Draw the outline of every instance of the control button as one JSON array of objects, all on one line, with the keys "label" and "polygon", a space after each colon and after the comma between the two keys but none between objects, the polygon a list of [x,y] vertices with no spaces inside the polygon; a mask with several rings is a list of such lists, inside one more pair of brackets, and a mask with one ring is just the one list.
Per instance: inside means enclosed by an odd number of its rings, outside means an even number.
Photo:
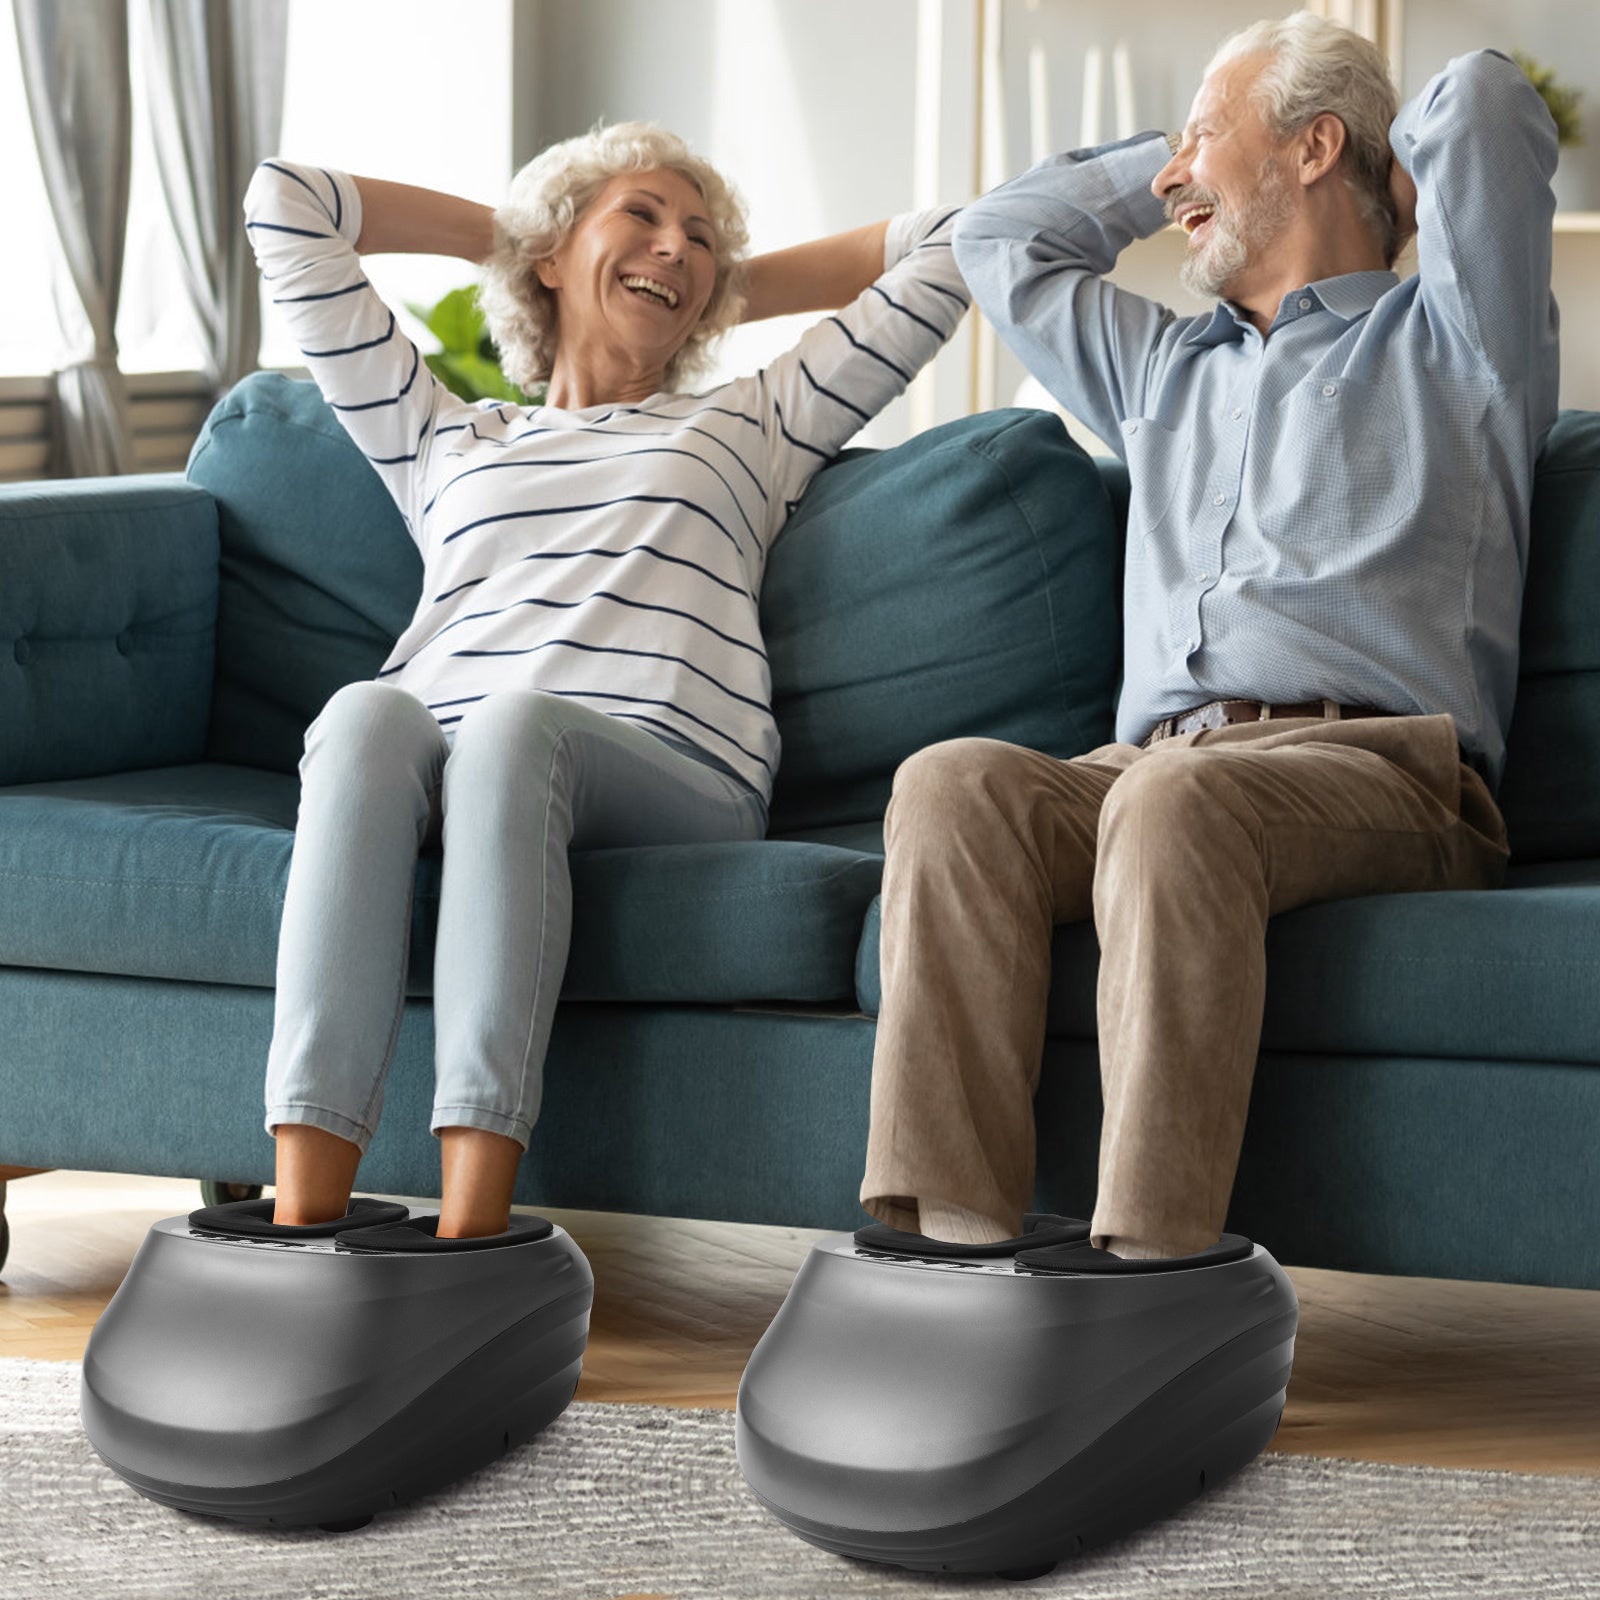
[{"label": "control button", "polygon": [[32,647],[26,639],[20,638],[14,642],[14,658],[17,664],[24,665],[28,663],[32,654]]},{"label": "control button", "polygon": [[1337,385],[1332,383],[1323,385],[1322,392],[1325,397],[1333,397],[1338,393]]}]

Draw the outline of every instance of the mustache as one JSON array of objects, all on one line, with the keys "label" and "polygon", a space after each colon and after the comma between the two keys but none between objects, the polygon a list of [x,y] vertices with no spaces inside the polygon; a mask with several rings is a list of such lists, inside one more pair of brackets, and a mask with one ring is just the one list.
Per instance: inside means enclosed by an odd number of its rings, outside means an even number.
[{"label": "mustache", "polygon": [[1224,208],[1220,200],[1216,195],[1200,186],[1189,185],[1175,191],[1165,200],[1165,213],[1168,223],[1176,222],[1176,211],[1181,206],[1194,203],[1201,203],[1213,206],[1220,213]]}]

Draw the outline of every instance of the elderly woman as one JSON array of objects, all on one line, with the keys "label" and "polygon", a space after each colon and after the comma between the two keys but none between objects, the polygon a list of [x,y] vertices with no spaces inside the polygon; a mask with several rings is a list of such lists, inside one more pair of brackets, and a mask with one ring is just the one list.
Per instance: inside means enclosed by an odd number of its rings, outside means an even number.
[{"label": "elderly woman", "polygon": [[[397,501],[425,562],[418,609],[377,678],[338,691],[306,734],[300,815],[282,922],[265,1122],[277,1139],[276,1206],[258,1227],[302,1229],[349,1216],[356,1169],[375,1128],[402,1008],[416,855],[436,841],[445,851],[434,977],[436,1096],[431,1125],[442,1141],[443,1206],[417,1243],[508,1238],[515,1171],[538,1112],[543,1061],[569,946],[568,848],[760,838],[779,750],[756,603],[769,550],[809,479],[944,344],[968,303],[948,246],[953,212],[908,215],[745,263],[744,218],[728,185],[678,139],[646,124],[621,124],[552,147],[522,170],[499,212],[455,197],[275,160],[261,166],[246,198],[247,223],[263,273],[330,405]],[[545,405],[464,404],[439,384],[363,276],[358,255],[386,251],[449,252],[486,265],[482,299],[509,376],[525,389],[547,383]],[[699,394],[681,388],[717,335],[742,318],[841,307],[758,373]]]}]

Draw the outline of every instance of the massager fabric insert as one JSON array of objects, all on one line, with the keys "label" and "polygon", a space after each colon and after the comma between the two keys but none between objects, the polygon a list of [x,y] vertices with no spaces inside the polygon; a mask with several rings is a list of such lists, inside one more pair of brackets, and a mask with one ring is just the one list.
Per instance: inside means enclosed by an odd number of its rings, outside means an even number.
[{"label": "massager fabric insert", "polygon": [[[592,1299],[592,1270],[573,1239],[543,1218],[517,1217],[497,1247],[453,1249],[430,1237],[416,1249],[419,1220],[392,1206],[376,1227],[354,1212],[340,1237],[312,1229],[218,1232],[178,1216],[154,1224],[91,1338],[84,1358],[80,1405],[86,1435],[108,1466],[143,1494],[166,1505],[248,1522],[348,1526],[455,1480],[536,1434],[566,1408],[578,1382]],[[384,1233],[412,1233],[412,1247],[383,1248]]]},{"label": "massager fabric insert", "polygon": [[736,1423],[737,1459],[751,1488],[769,1510],[802,1538],[839,1554],[926,1571],[1032,1573],[1171,1512],[1256,1457],[1277,1431],[1292,1362],[1298,1303],[1288,1278],[1266,1250],[1232,1234],[1196,1256],[1146,1262],[1124,1261],[1089,1246],[1087,1223],[1030,1216],[1028,1236],[1049,1227],[1050,1245],[1024,1235],[1006,1256],[963,1251],[883,1228],[821,1239],[809,1253],[773,1323],[754,1351],[740,1385]]}]

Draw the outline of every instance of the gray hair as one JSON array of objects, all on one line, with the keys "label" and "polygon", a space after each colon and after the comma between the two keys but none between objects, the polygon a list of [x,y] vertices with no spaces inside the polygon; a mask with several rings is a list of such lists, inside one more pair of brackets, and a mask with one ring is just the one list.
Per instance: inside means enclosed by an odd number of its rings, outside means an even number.
[{"label": "gray hair", "polygon": [[1348,139],[1341,159],[1344,177],[1390,266],[1403,246],[1390,187],[1391,151],[1388,132],[1399,110],[1398,96],[1384,53],[1372,42],[1350,30],[1302,10],[1285,19],[1260,21],[1224,40],[1207,68],[1206,76],[1225,64],[1256,53],[1271,56],[1250,91],[1267,123],[1281,140],[1299,133],[1325,112],[1339,117]]},{"label": "gray hair", "polygon": [[588,206],[611,179],[625,173],[668,169],[684,177],[705,200],[712,226],[716,271],[710,298],[701,319],[665,371],[665,382],[674,387],[703,367],[713,341],[738,322],[744,303],[744,258],[749,242],[743,206],[736,192],[711,165],[692,153],[683,140],[651,123],[627,122],[604,126],[549,147],[515,174],[506,203],[495,212],[495,247],[484,267],[478,298],[508,378],[527,391],[550,377],[558,343],[556,296],[538,278],[536,263],[559,250]]}]

